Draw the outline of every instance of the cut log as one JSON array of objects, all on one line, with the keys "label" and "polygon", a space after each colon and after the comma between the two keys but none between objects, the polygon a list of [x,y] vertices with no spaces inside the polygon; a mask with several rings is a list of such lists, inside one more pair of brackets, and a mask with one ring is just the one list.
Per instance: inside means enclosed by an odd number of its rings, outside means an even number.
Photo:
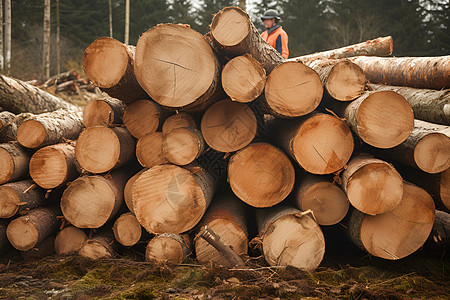
[{"label": "cut log", "polygon": [[43,205],[49,201],[45,197],[45,191],[35,185],[32,180],[24,180],[5,184],[0,186],[0,218],[10,218],[18,214],[26,213],[28,210],[36,208]]},{"label": "cut log", "polygon": [[130,161],[135,155],[135,141],[127,129],[119,127],[110,128],[99,126],[87,128],[81,133],[77,141],[75,149],[76,158],[82,168],[93,173],[103,173],[111,170],[116,169]]},{"label": "cut log", "polygon": [[171,131],[167,134],[163,136],[162,145],[162,149],[164,156],[168,162],[178,165],[187,165],[191,163],[202,154],[205,148],[204,140],[202,135],[200,131],[196,129],[192,128],[185,127],[183,128],[178,128]]},{"label": "cut log", "polygon": [[257,219],[259,234],[262,240],[263,249],[265,260],[272,266],[292,266],[307,271],[316,269],[322,261],[325,250],[325,242],[323,234],[318,224],[309,215],[303,214],[300,210],[288,207],[279,206],[269,209],[262,209],[257,211]]},{"label": "cut log", "polygon": [[257,133],[257,120],[250,107],[242,103],[238,103],[227,99],[218,102],[211,106],[204,114],[201,123],[201,130],[206,143],[212,148],[221,152],[234,152],[241,149],[249,144],[255,137]]},{"label": "cut log", "polygon": [[128,212],[123,214],[116,219],[113,226],[113,231],[115,238],[118,242],[124,246],[132,246],[138,243],[141,238],[142,234],[142,228],[140,224],[132,212]]},{"label": "cut log", "polygon": [[165,264],[176,265],[181,264],[184,259],[191,253],[191,243],[188,235],[186,234],[181,235],[169,233],[163,233],[156,236],[150,240],[146,248],[145,256],[146,260],[160,264]]},{"label": "cut log", "polygon": [[422,189],[404,181],[403,188],[403,197],[398,206],[389,212],[373,216],[366,215],[356,210],[353,212],[348,226],[350,235],[353,241],[364,250],[375,256],[391,260],[395,260],[403,258],[411,254],[420,248],[426,241],[432,229],[435,216],[435,208],[431,196]]},{"label": "cut log", "polygon": [[77,139],[84,126],[82,119],[82,112],[66,110],[59,110],[53,112],[29,116],[19,125],[17,132],[17,139],[23,147],[32,148],[38,148],[53,144],[64,142],[64,141]]},{"label": "cut log", "polygon": [[445,252],[450,246],[450,214],[448,213],[436,210],[435,213],[435,217],[434,224],[427,242],[431,246],[436,249],[443,249]]},{"label": "cut log", "polygon": [[113,98],[104,98],[90,101],[83,109],[83,122],[85,127],[102,126],[112,126],[122,124],[122,119],[124,112],[125,106],[123,102],[117,99]]},{"label": "cut log", "polygon": [[[199,224],[199,228],[207,226],[213,230],[227,246],[229,246],[239,255],[246,255],[248,251],[248,239],[247,228],[245,220],[245,209],[243,203],[232,194],[227,194],[216,197]],[[225,266],[231,266],[230,261],[219,252],[210,244],[205,240],[201,238],[195,238],[195,247],[196,257],[199,262],[204,263],[213,262]]]},{"label": "cut log", "polygon": [[79,178],[72,182],[64,192],[61,201],[61,207],[64,217],[73,225],[79,228],[99,228],[114,217],[123,203],[123,196],[124,188],[129,176],[124,170],[118,170],[112,172],[104,177],[99,175],[85,176]]},{"label": "cut log", "polygon": [[243,201],[248,204],[255,207],[271,207],[281,202],[289,195],[293,188],[295,180],[295,174],[293,166],[288,157],[279,149],[267,143],[256,143],[248,146],[242,149],[232,156],[228,165],[228,181],[235,195]]},{"label": "cut log", "polygon": [[167,118],[164,122],[162,127],[162,131],[163,135],[168,134],[171,130],[184,127],[197,128],[195,120],[187,113],[180,112]]},{"label": "cut log", "polygon": [[138,139],[149,133],[156,132],[161,126],[163,122],[166,115],[162,109],[160,108],[158,104],[150,100],[137,100],[131,104],[126,107],[123,118],[123,122],[131,134]]},{"label": "cut log", "polygon": [[222,71],[222,86],[227,95],[234,101],[245,103],[251,102],[260,96],[264,90],[266,79],[266,73],[262,65],[249,54],[245,54],[234,58],[225,65]]},{"label": "cut log", "polygon": [[164,164],[168,162],[164,155],[162,146],[163,140],[163,132],[153,132],[145,135],[139,139],[136,145],[136,156],[139,162],[143,167],[150,168],[154,166]]},{"label": "cut log", "polygon": [[9,220],[4,220],[0,219],[0,254],[6,253],[8,250],[12,249],[11,245],[8,240],[6,232],[7,231],[7,227],[9,223]]},{"label": "cut log", "polygon": [[136,64],[135,71],[136,77],[143,89],[159,104],[168,108],[195,111],[201,111],[220,97],[223,92],[220,87],[220,65],[208,42],[197,32],[186,25],[178,24],[159,24],[141,35],[136,48]]},{"label": "cut log", "polygon": [[181,233],[191,229],[198,223],[204,214],[213,196],[216,186],[215,179],[204,169],[198,166],[191,165],[186,168],[173,165],[158,165],[142,173],[133,185],[132,193],[133,209],[138,220],[145,229],[151,233],[158,234],[167,232],[176,233]]},{"label": "cut log", "polygon": [[60,84],[65,82],[74,80],[79,79],[81,78],[80,74],[76,71],[75,70],[71,70],[66,72],[65,72],[55,75],[51,77],[46,81],[45,80],[44,84],[41,86],[45,88],[52,86],[56,86]]},{"label": "cut log", "polygon": [[84,243],[84,244],[78,252],[81,256],[95,260],[105,258],[112,258],[116,256],[116,252],[117,246],[115,242],[113,233],[110,228],[102,228]]},{"label": "cut log", "polygon": [[126,103],[130,103],[136,100],[148,97],[137,81],[134,73],[135,67],[135,47],[126,45],[114,39],[106,37],[102,37],[97,39],[87,47],[83,55],[82,63],[86,76],[97,86],[114,98],[120,99]]},{"label": "cut log", "polygon": [[58,207],[41,207],[32,210],[27,214],[11,221],[7,228],[7,237],[13,247],[21,251],[26,251],[31,249],[48,237],[56,232],[60,223],[57,218],[60,212]]},{"label": "cut log", "polygon": [[444,90],[418,89],[407,87],[382,85],[376,84],[370,84],[368,85],[371,90],[382,91],[393,91],[398,93],[404,97],[409,102],[413,109],[415,118],[426,121],[439,124],[450,125],[450,89]]},{"label": "cut log", "polygon": [[73,226],[69,226],[58,232],[54,244],[55,251],[57,255],[65,255],[77,253],[81,248],[87,240],[88,238],[83,230]]},{"label": "cut log", "polygon": [[2,75],[0,75],[0,106],[3,110],[7,110],[13,113],[18,114],[24,112],[29,112],[35,114],[37,114],[54,111],[60,109],[77,110],[76,106],[73,105],[34,86],[19,80]]},{"label": "cut log", "polygon": [[134,184],[139,177],[143,172],[147,170],[148,169],[144,169],[142,170],[131,177],[127,182],[124,188],[124,200],[127,207],[133,214],[134,212],[132,196],[132,192]]},{"label": "cut log", "polygon": [[280,120],[274,122],[277,133],[278,142],[287,153],[298,162],[299,165],[308,172],[316,174],[329,174],[337,171],[343,168],[347,163],[353,153],[354,145],[353,137],[350,129],[344,121],[332,115],[319,113],[292,120]]},{"label": "cut log", "polygon": [[0,184],[2,184],[23,179],[27,176],[28,172],[29,161],[31,156],[29,152],[24,149],[18,142],[10,142],[8,143],[0,144]]},{"label": "cut log", "polygon": [[29,168],[31,178],[41,187],[47,189],[51,189],[63,186],[66,183],[75,179],[79,174],[77,169],[75,155],[75,148],[74,143],[62,143],[44,147],[35,152],[31,158]]},{"label": "cut log", "polygon": [[0,143],[16,140],[17,133],[16,116],[12,113],[7,111],[4,111],[0,112]]},{"label": "cut log", "polygon": [[303,211],[311,210],[316,221],[321,225],[333,225],[339,223],[347,214],[349,207],[349,201],[344,191],[324,177],[304,174],[304,176],[300,176],[299,182],[296,187],[295,198],[298,208]]},{"label": "cut log", "polygon": [[387,58],[377,57],[369,57],[359,56],[351,60],[362,68],[368,80],[373,83],[378,83],[392,85],[406,86],[418,88],[441,89],[450,88],[450,56],[422,57],[391,57]]},{"label": "cut log", "polygon": [[26,260],[34,260],[49,256],[55,254],[55,246],[54,248],[55,237],[56,236],[52,235],[43,240],[43,241],[36,245],[31,249],[26,251],[22,251],[21,253],[22,257]]},{"label": "cut log", "polygon": [[384,161],[367,156],[362,155],[353,158],[349,161],[347,169],[342,174],[342,188],[345,191],[350,202],[355,208],[364,213],[370,215],[376,215],[391,211],[397,207],[402,199],[403,189],[403,181],[400,175],[392,165]]}]

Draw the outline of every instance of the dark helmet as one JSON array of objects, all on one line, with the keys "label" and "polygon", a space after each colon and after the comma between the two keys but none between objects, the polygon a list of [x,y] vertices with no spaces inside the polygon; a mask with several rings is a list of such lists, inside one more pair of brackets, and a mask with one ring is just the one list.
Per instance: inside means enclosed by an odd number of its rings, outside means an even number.
[{"label": "dark helmet", "polygon": [[273,9],[268,9],[261,18],[262,22],[263,21],[267,19],[270,19],[275,18],[277,20],[281,20],[277,11]]}]

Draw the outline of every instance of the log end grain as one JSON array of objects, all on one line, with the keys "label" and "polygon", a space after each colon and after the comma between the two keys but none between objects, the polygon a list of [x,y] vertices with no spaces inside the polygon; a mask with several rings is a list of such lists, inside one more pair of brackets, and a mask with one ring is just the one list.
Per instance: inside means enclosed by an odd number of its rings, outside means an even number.
[{"label": "log end grain", "polygon": [[136,156],[139,162],[142,166],[146,168],[150,168],[154,166],[164,164],[168,162],[164,155],[162,147],[163,137],[163,132],[153,132],[145,135],[139,139],[136,145]]},{"label": "log end grain", "polygon": [[158,105],[150,100],[137,100],[127,106],[125,110],[123,118],[123,122],[126,127],[131,134],[138,139],[149,133],[156,132],[160,124],[161,113]]},{"label": "log end grain", "polygon": [[133,213],[125,213],[120,216],[114,223],[113,227],[113,231],[115,238],[118,242],[124,246],[132,246],[139,242],[142,234],[142,228],[140,224],[136,218]]},{"label": "log end grain", "polygon": [[[114,124],[114,120],[115,121],[122,116],[117,116],[115,110],[109,105],[108,101],[100,99],[98,100],[94,100],[87,103],[83,110],[83,122],[85,127],[102,126],[108,126]],[[119,100],[115,100],[116,102],[121,101]],[[122,110],[123,113],[123,107]]]},{"label": "log end grain", "polygon": [[432,133],[422,137],[417,144],[414,149],[414,160],[418,167],[425,172],[430,173],[438,173],[442,172],[446,170],[450,167],[450,138],[446,135],[442,133]]},{"label": "log end grain", "polygon": [[8,150],[0,147],[0,167],[1,165],[0,172],[0,184],[2,184],[8,182],[12,177],[14,173],[15,168],[15,164],[13,158],[13,157]]},{"label": "log end grain", "polygon": [[197,129],[190,128],[184,127],[186,128],[178,128],[173,130],[167,134],[163,136],[162,145],[162,149],[165,159],[171,163],[178,165],[186,165],[192,163],[196,158],[200,156],[204,149],[204,142],[203,138],[201,134]]},{"label": "log end grain", "polygon": [[8,218],[12,217],[18,212],[21,200],[16,190],[12,187],[5,185],[1,186],[0,187],[0,218]]},{"label": "log end grain", "polygon": [[38,230],[36,226],[33,222],[29,222],[28,218],[26,217],[20,217],[10,222],[7,228],[7,235],[8,239],[13,246],[15,248],[21,251],[26,251],[31,249],[38,243],[39,239],[39,234]]},{"label": "log end grain", "polygon": [[360,67],[348,60],[343,60],[345,61],[338,62],[331,70],[326,81],[325,88],[328,92],[330,96],[337,100],[342,101],[351,101],[355,99],[360,96],[364,92],[366,85],[366,78],[364,73]]},{"label": "log end grain", "polygon": [[195,120],[187,113],[180,112],[167,118],[164,122],[162,127],[162,131],[163,135],[167,134],[168,133],[172,130],[178,128],[186,127],[195,128],[197,127],[196,124]]},{"label": "log end grain", "polygon": [[440,196],[441,200],[448,210],[450,210],[450,168],[445,171],[441,173],[440,182]]},{"label": "log end grain", "polygon": [[29,148],[37,148],[45,141],[47,137],[47,133],[45,127],[39,122],[35,120],[25,120],[18,128],[17,135],[17,139],[22,146]]},{"label": "log end grain", "polygon": [[87,240],[88,238],[84,231],[78,228],[73,226],[69,226],[61,230],[56,236],[54,245],[56,254],[61,255],[66,255],[76,253],[78,252]]},{"label": "log end grain", "polygon": [[78,252],[81,256],[95,260],[98,259],[107,258],[111,258],[114,256],[114,252],[113,252],[101,242],[94,240],[87,240]]},{"label": "log end grain", "polygon": [[158,235],[151,239],[147,245],[145,255],[146,260],[149,261],[160,264],[165,264],[176,265],[181,264],[184,259],[188,253],[188,248],[186,242],[187,237],[183,235],[167,234]]},{"label": "log end grain", "polygon": [[[219,43],[224,46],[233,46],[237,45],[243,41],[248,35],[251,31],[251,25],[247,13],[240,9],[236,7],[226,7],[220,11],[214,17],[210,26],[211,32],[215,40]],[[242,24],[248,24],[247,26],[243,26]]]}]

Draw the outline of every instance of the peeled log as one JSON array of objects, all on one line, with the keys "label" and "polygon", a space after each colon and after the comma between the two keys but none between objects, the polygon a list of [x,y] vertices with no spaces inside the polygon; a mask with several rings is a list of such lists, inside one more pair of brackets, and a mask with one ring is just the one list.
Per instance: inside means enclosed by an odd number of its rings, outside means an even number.
[{"label": "peeled log", "polygon": [[54,244],[55,251],[57,255],[65,255],[77,253],[81,248],[87,240],[88,238],[83,230],[73,226],[69,226],[59,231],[56,237]]},{"label": "peeled log", "polygon": [[131,104],[126,107],[123,117],[123,122],[126,127],[131,134],[135,137],[139,139],[145,135],[149,133],[156,132],[161,126],[165,118],[165,114],[159,106],[158,104],[150,100],[137,100]]},{"label": "peeled log", "polygon": [[97,126],[86,128],[80,135],[77,141],[75,149],[76,158],[82,168],[92,173],[103,173],[111,170],[116,169],[130,161],[135,155],[135,141],[127,129],[119,127],[108,128],[108,127]]},{"label": "peeled log", "polygon": [[145,259],[149,261],[161,264],[169,264],[176,265],[181,264],[184,259],[191,253],[191,242],[187,234],[180,235],[171,233],[163,233],[156,236],[150,240],[146,248]]},{"label": "peeled log", "polygon": [[31,209],[33,209],[43,205],[49,201],[45,197],[45,192],[40,188],[35,186],[34,182],[30,180],[22,180],[24,181],[19,181],[5,184],[0,186],[0,218],[10,218],[18,214],[22,214]]},{"label": "peeled log", "polygon": [[0,113],[0,142],[6,142],[16,140],[17,133],[16,116],[12,113],[7,111],[3,111],[1,112]]},{"label": "peeled log", "polygon": [[359,56],[351,60],[362,68],[368,80],[373,83],[378,83],[392,85],[407,86],[417,88],[442,89],[450,88],[450,56],[422,57],[391,57],[387,58],[377,57],[369,57]]},{"label": "peeled log", "polygon": [[298,209],[287,207],[279,206],[274,208],[261,210],[257,211],[257,219],[259,234],[262,240],[264,256],[266,261],[272,266],[292,266],[307,271],[316,269],[322,261],[325,250],[325,240],[322,232],[319,226],[312,217],[304,214]]},{"label": "peeled log", "polygon": [[138,99],[146,98],[147,95],[137,82],[134,72],[135,68],[135,47],[124,44],[114,39],[106,37],[102,37],[97,39],[87,47],[83,55],[82,64],[86,75],[90,81],[114,98],[119,99],[126,103],[130,103]]},{"label": "peeled log", "polygon": [[102,126],[112,126],[122,124],[122,118],[124,113],[125,105],[122,101],[114,98],[105,98],[103,99],[93,100],[86,104],[83,110],[83,122],[85,127]]},{"label": "peeled log", "polygon": [[289,195],[293,188],[295,180],[295,174],[293,166],[288,157],[279,149],[267,143],[256,143],[248,146],[242,149],[232,156],[228,164],[228,181],[234,194],[244,202],[252,206],[261,208],[274,206],[282,201]]},{"label": "peeled log", "polygon": [[195,128],[197,128],[195,120],[187,113],[181,112],[167,118],[164,122],[162,128],[162,132],[164,135],[168,133],[172,130],[178,128],[186,127]]},{"label": "peeled log", "polygon": [[162,145],[162,151],[167,161],[174,164],[179,165],[187,165],[191,163],[202,154],[205,148],[205,145],[203,137],[200,131],[196,129],[192,128],[185,127],[183,128],[178,128],[171,131],[167,134],[163,136]]},{"label": "peeled log", "polygon": [[226,99],[218,102],[211,106],[205,113],[201,122],[201,130],[206,143],[212,148],[221,152],[234,152],[241,149],[246,146],[255,138],[257,131],[257,119],[249,106]]},{"label": "peeled log", "polygon": [[204,214],[213,196],[216,187],[214,179],[206,170],[198,166],[191,165],[184,168],[173,165],[160,165],[151,168],[142,173],[133,185],[132,192],[133,209],[136,216],[141,225],[150,233],[158,234],[167,232],[176,233],[181,233],[191,229],[198,223]]},{"label": "peeled log", "polygon": [[115,242],[113,233],[110,228],[102,228],[90,238],[86,241],[78,253],[82,256],[88,258],[95,260],[105,258],[113,258],[116,254],[116,250],[117,246]]},{"label": "peeled log", "polygon": [[123,214],[116,219],[113,226],[113,231],[115,238],[118,242],[124,246],[132,246],[139,242],[141,238],[142,232],[142,228],[140,224],[132,212],[128,212]]},{"label": "peeled log", "polygon": [[82,119],[82,112],[65,110],[59,110],[53,112],[29,116],[19,125],[17,132],[17,139],[23,147],[32,148],[38,148],[63,142],[67,140],[73,140],[77,139],[84,126]]},{"label": "peeled log", "polygon": [[3,184],[7,182],[11,182],[23,179],[27,176],[28,172],[28,168],[31,155],[17,142],[10,142],[8,143],[0,144],[0,184]]},{"label": "peeled log", "polygon": [[135,71],[136,77],[143,89],[159,104],[168,108],[195,111],[203,111],[223,93],[220,87],[220,65],[208,42],[204,39],[202,35],[186,25],[178,24],[159,24],[141,35],[136,48],[136,64]]},{"label": "peeled log", "polygon": [[391,211],[397,207],[402,199],[403,189],[403,181],[400,175],[392,165],[384,161],[367,156],[361,156],[350,159],[347,167],[342,174],[342,188],[345,191],[350,202],[355,208],[364,213],[370,215],[377,215]]},{"label": "peeled log", "polygon": [[164,155],[162,146],[163,140],[163,132],[152,132],[154,133],[149,133],[139,139],[136,145],[136,156],[139,162],[143,167],[150,168],[154,166],[164,164],[168,162]]},{"label": "peeled log", "polygon": [[413,253],[421,247],[427,239],[432,229],[435,217],[435,207],[431,196],[422,189],[404,181],[403,188],[403,196],[398,206],[391,211],[374,216],[365,215],[355,210],[352,215],[348,226],[351,238],[360,247],[375,256],[391,260],[395,260],[403,258]]}]

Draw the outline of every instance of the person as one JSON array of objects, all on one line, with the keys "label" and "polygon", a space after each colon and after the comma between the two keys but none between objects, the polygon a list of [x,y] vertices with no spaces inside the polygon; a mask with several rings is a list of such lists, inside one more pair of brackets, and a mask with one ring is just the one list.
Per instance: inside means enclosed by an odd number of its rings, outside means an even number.
[{"label": "person", "polygon": [[288,36],[281,26],[277,24],[279,20],[281,20],[277,11],[273,9],[268,9],[260,19],[264,22],[265,27],[267,30],[262,33],[261,37],[265,40],[282,55],[286,60],[289,56],[288,41]]}]

